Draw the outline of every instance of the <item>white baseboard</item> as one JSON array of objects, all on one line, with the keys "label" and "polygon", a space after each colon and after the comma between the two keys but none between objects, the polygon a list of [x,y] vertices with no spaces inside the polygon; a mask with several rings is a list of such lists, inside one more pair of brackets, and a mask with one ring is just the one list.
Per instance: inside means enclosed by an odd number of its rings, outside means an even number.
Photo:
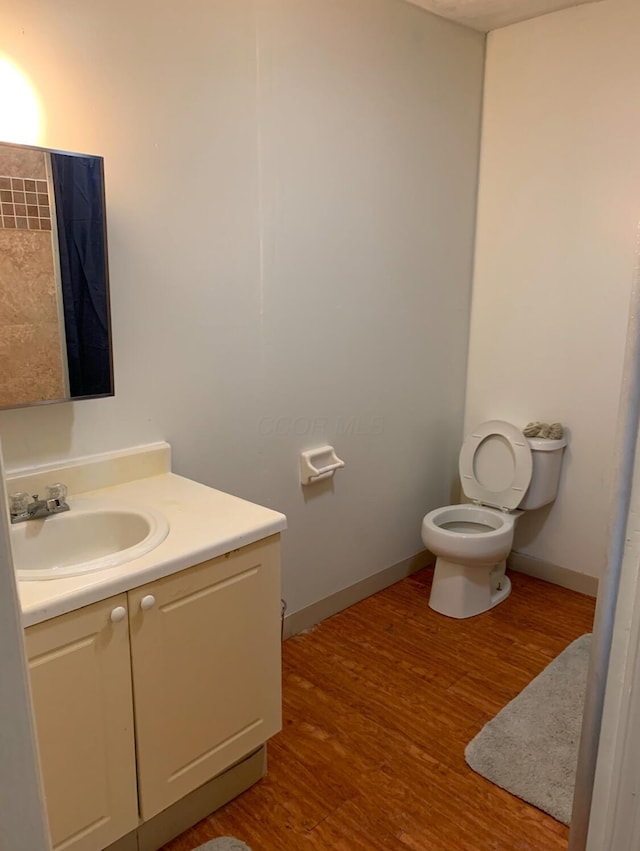
[{"label": "white baseboard", "polygon": [[597,597],[598,579],[594,577],[571,570],[537,558],[513,551],[508,557],[507,564],[509,569],[526,574],[592,597]]},{"label": "white baseboard", "polygon": [[[286,639],[307,629],[403,579],[415,572],[435,562],[435,556],[425,549],[416,555],[356,583],[285,617],[283,636]],[[598,579],[521,553],[512,552],[508,559],[508,568],[593,597],[597,595]]]},{"label": "white baseboard", "polygon": [[417,554],[356,583],[285,617],[283,637],[286,639],[314,626],[329,617],[376,593],[434,562],[436,558],[429,552],[425,550]]}]

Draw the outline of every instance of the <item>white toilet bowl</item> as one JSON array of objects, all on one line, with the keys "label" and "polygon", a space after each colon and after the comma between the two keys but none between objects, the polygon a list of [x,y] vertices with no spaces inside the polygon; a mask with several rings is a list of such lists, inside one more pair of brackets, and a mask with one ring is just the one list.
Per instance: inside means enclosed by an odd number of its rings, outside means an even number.
[{"label": "white toilet bowl", "polygon": [[497,563],[507,557],[512,545],[516,515],[503,512],[493,508],[471,504],[462,504],[435,509],[423,518],[422,531],[423,540],[428,537],[430,551],[437,555],[471,564]]},{"label": "white toilet bowl", "polygon": [[535,509],[552,501],[557,493],[562,455],[566,442],[562,440],[527,439],[519,429],[505,421],[493,420],[480,425],[467,437],[460,452],[459,471],[464,494],[472,503],[439,508],[427,514],[422,522],[422,538],[425,545],[437,558],[429,605],[432,609],[454,618],[467,618],[489,610],[508,597],[512,586],[505,574],[506,560],[513,543],[515,522],[524,509]]},{"label": "white toilet bowl", "polygon": [[506,559],[512,547],[516,514],[508,514],[497,509],[469,504],[463,504],[436,509],[425,516],[422,525],[422,538],[425,545],[437,558],[429,606],[434,610],[454,618],[466,618],[486,611],[506,599],[511,589],[510,581],[505,574]]}]

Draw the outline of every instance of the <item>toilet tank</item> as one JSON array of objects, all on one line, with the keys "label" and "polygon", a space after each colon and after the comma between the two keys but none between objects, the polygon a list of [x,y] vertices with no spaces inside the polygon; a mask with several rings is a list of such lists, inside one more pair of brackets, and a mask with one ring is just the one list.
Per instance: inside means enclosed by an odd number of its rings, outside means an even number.
[{"label": "toilet tank", "polygon": [[551,502],[556,498],[559,482],[563,455],[566,444],[566,439],[553,440],[537,438],[526,438],[532,453],[532,475],[530,484],[518,508],[525,510],[531,510],[539,508]]}]

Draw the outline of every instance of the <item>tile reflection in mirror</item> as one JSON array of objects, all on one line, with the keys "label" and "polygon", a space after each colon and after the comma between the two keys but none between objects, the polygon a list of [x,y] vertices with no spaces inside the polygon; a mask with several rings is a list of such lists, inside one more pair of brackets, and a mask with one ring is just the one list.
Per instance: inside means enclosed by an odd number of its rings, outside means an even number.
[{"label": "tile reflection in mirror", "polygon": [[112,395],[113,387],[103,168],[103,158],[0,143],[0,408]]}]

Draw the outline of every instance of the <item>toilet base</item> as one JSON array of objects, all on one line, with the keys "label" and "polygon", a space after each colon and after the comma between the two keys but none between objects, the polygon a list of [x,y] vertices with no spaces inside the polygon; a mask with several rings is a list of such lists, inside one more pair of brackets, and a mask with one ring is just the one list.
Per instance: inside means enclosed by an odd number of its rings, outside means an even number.
[{"label": "toilet base", "polygon": [[505,600],[511,592],[511,583],[505,572],[506,568],[506,560],[494,564],[464,565],[438,557],[436,564],[429,604],[431,608],[439,613],[453,618],[462,619],[474,616],[489,610]]}]

